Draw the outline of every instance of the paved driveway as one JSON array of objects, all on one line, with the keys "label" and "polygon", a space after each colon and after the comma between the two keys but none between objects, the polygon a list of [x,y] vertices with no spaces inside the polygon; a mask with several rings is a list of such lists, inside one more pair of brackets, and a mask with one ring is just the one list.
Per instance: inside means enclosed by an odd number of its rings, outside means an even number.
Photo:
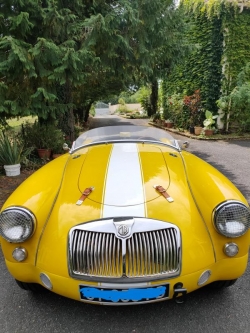
[{"label": "paved driveway", "polygon": [[[224,333],[250,333],[250,271],[249,267],[244,276],[232,287],[226,290],[217,292],[204,288],[188,295],[187,302],[179,306],[174,301],[169,301],[146,305],[125,307],[107,307],[90,305],[70,300],[49,292],[42,294],[34,295],[21,290],[16,286],[5,267],[3,258],[0,253],[0,333],[41,333],[46,332],[51,333],[55,332],[66,333],[90,332],[98,333],[102,332],[127,333],[209,333],[213,332]],[[190,150],[215,165],[235,183],[250,200],[249,191],[250,187],[248,174],[250,147],[249,142],[233,142],[229,143],[219,142],[208,142],[191,140]],[[97,118],[93,120],[92,126],[106,125],[114,123],[143,123],[143,121],[127,121],[114,116],[109,116],[105,118]]]}]

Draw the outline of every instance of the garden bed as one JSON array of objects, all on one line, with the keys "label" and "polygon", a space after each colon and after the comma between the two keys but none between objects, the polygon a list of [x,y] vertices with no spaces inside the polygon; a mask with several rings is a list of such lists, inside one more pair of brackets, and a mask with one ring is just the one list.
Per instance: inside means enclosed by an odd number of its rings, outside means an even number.
[{"label": "garden bed", "polygon": [[182,130],[174,128],[167,128],[157,124],[153,122],[149,122],[149,125],[157,127],[173,133],[194,139],[201,140],[226,140],[224,141],[231,140],[243,140],[250,139],[250,133],[242,133],[244,134],[234,133],[222,134],[220,133],[214,134],[211,136],[206,136],[202,134],[197,136],[198,135],[192,134],[186,130]]}]

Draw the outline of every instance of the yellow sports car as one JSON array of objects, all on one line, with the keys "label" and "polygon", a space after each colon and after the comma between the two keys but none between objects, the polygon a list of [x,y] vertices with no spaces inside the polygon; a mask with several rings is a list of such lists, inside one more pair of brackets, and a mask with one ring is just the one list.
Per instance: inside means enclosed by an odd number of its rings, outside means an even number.
[{"label": "yellow sports car", "polygon": [[188,293],[208,284],[217,288],[231,286],[244,272],[248,263],[250,212],[247,201],[229,180],[207,163],[181,148],[176,140],[164,130],[140,126],[114,126],[94,129],[86,132],[79,137],[67,153],[44,166],[25,181],[10,197],[3,206],[0,218],[1,245],[8,269],[20,287],[27,290],[36,291],[42,286],[63,296],[89,303],[113,305],[123,305],[154,302],[172,298],[181,303]]}]

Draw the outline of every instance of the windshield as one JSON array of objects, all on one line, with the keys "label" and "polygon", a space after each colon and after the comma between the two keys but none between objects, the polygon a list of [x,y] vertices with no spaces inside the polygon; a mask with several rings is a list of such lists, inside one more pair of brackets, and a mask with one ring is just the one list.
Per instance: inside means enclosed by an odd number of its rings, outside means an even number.
[{"label": "windshield", "polygon": [[105,142],[130,141],[128,142],[145,141],[151,141],[168,144],[174,147],[179,148],[177,141],[167,132],[164,130],[152,127],[140,126],[136,126],[132,125],[130,126],[127,125],[123,126],[110,126],[102,127],[94,129],[87,131],[80,135],[77,139],[73,144],[71,151],[73,151],[81,147],[91,144]]}]

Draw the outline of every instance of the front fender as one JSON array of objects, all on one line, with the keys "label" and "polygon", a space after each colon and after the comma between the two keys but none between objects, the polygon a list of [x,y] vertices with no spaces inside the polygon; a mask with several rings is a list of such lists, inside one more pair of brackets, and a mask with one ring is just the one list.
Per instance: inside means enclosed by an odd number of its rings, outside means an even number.
[{"label": "front fender", "polygon": [[[28,252],[28,257],[26,262],[31,263],[35,263],[36,248],[41,234],[54,205],[61,186],[65,168],[70,157],[70,154],[65,154],[42,167],[22,183],[11,195],[4,204],[1,210],[2,211],[7,208],[13,206],[19,206],[29,209],[35,216],[37,221],[35,231],[32,237],[25,242],[25,247]],[[10,243],[1,237],[1,245],[5,258],[9,261],[15,262],[12,257],[12,253],[15,248],[22,245],[22,243]]]},{"label": "front fender", "polygon": [[237,200],[243,203],[247,206],[249,206],[247,201],[240,191],[235,186],[232,182],[216,169],[212,166],[199,158],[188,152],[182,152],[183,161],[190,190],[199,211],[203,219],[206,224],[212,240],[213,242],[217,260],[223,259],[227,258],[222,250],[226,242],[236,242],[239,247],[239,254],[235,257],[240,257],[248,253],[248,251],[250,240],[250,235],[249,231],[244,235],[238,238],[227,238],[219,234],[215,228],[213,222],[213,209],[222,202],[228,200]]}]

